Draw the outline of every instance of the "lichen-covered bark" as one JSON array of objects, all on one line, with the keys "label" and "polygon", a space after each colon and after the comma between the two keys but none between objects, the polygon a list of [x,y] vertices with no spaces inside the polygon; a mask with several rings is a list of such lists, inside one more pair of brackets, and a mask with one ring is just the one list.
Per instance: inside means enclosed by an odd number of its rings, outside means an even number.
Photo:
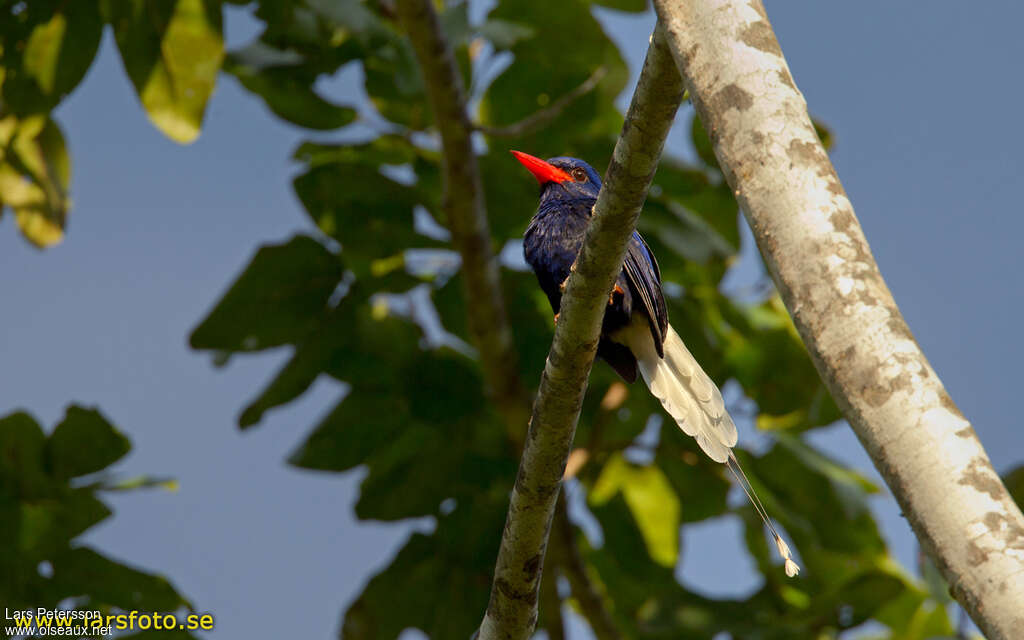
[{"label": "lichen-covered bark", "polygon": [[503,301],[498,264],[492,247],[481,180],[471,138],[473,128],[466,111],[462,77],[449,44],[441,30],[435,10],[430,0],[399,0],[396,8],[403,28],[410,38],[423,75],[431,108],[443,146],[444,194],[442,206],[454,246],[460,255],[467,302],[469,330],[478,349],[491,397],[504,417],[513,441],[519,441],[527,416],[528,397],[517,373],[517,357]]},{"label": "lichen-covered bark", "polygon": [[656,9],[699,115],[714,144],[717,158],[750,224],[769,269],[823,379],[897,499],[919,540],[940,568],[953,593],[990,640],[1021,638],[1024,626],[1024,519],[997,476],[971,425],[956,407],[912,336],[881,275],[846,194],[814,130],[760,0],[655,0]]},{"label": "lichen-covered bark", "polygon": [[596,348],[608,294],[622,266],[625,250],[661,155],[663,144],[682,98],[682,81],[660,34],[656,30],[618,142],[608,168],[576,268],[570,278],[562,303],[554,339],[545,367],[510,505],[494,577],[490,602],[479,633],[481,640],[528,639],[536,624],[538,591],[545,551],[561,480],[571,445]]}]

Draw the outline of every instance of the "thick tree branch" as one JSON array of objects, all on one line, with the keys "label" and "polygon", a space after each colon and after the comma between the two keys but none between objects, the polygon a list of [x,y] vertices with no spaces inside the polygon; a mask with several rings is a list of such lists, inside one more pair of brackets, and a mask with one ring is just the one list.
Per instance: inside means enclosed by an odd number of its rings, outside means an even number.
[{"label": "thick tree branch", "polygon": [[662,36],[656,32],[606,175],[581,252],[561,304],[560,317],[540,385],[502,539],[488,608],[480,630],[482,640],[528,639],[536,624],[538,589],[552,516],[596,349],[609,290],[622,267],[624,253],[661,154],[662,147],[682,97],[682,83]]},{"label": "thick tree branch", "polygon": [[471,141],[472,127],[467,114],[462,80],[452,51],[441,30],[437,15],[430,0],[399,0],[397,7],[398,16],[411,41],[423,75],[429,101],[442,142],[443,152],[444,186],[443,210],[453,243],[462,260],[462,272],[466,293],[469,329],[481,356],[482,365],[492,398],[505,419],[513,440],[519,441],[522,426],[527,420],[527,393],[517,373],[517,358],[504,305],[498,264],[493,251],[479,169]]},{"label": "thick tree branch", "polygon": [[920,542],[939,566],[953,593],[990,640],[1021,638],[1024,618],[1024,517],[1007,493],[972,428],[951,399],[911,334],[881,275],[846,194],[811,124],[802,94],[797,90],[760,0],[654,0],[672,50],[727,179],[747,217],[769,269],[823,379],[897,499]]}]

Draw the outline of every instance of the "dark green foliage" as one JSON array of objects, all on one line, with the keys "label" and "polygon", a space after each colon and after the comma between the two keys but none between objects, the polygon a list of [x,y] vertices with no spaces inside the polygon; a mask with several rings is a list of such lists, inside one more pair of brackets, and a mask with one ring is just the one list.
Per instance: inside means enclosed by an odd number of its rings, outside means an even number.
[{"label": "dark green foliage", "polygon": [[49,438],[47,450],[50,471],[57,478],[67,479],[99,471],[112,464],[128,453],[131,446],[127,438],[115,429],[95,410],[89,410],[73,406],[68,409],[66,418],[58,424]]},{"label": "dark green foliage", "polygon": [[[64,418],[48,437],[32,417],[20,411],[0,418],[0,540],[0,598],[11,611],[42,607],[54,609],[67,598],[76,598],[75,607],[84,610],[100,610],[108,614],[112,609],[168,612],[193,608],[165,578],[128,567],[81,544],[76,538],[112,514],[101,498],[102,492],[129,488],[104,475],[86,484],[76,477],[102,472],[130,450],[129,440],[95,410],[71,405]],[[135,486],[165,483],[144,478],[130,483]]]},{"label": "dark green foliage", "polygon": [[3,107],[6,112],[23,118],[36,114],[46,114],[76,87],[91,65],[101,38],[103,23],[97,1],[63,2],[43,0],[25,3],[22,11],[15,13],[7,2],[0,23],[0,36],[3,40],[2,59],[5,72],[2,85]]},{"label": "dark green foliage", "polygon": [[166,135],[177,142],[188,143],[198,136],[207,101],[212,93],[223,57],[221,5],[220,0],[104,0],[105,16],[112,26],[126,72],[153,124]]},{"label": "dark green foliage", "polygon": [[226,351],[254,351],[289,343],[306,334],[327,306],[327,299],[342,279],[342,263],[313,239],[299,235],[285,245],[264,247],[259,250],[246,270],[230,289],[203,324],[196,328],[189,340],[193,348]]},{"label": "dark green foliage", "polygon": [[449,514],[438,517],[437,529],[429,534],[415,533],[397,555],[389,567],[371,579],[361,595],[349,608],[342,623],[341,638],[394,638],[405,628],[412,626],[422,629],[432,638],[467,638],[466,630],[478,625],[487,601],[508,500],[503,493],[494,492],[474,500],[460,501]]},{"label": "dark green foliage", "polygon": [[[127,75],[153,124],[174,141],[191,143],[198,135],[208,99],[212,93],[224,54],[220,0],[33,0],[29,2],[4,2],[0,8],[0,215],[6,205],[13,210],[19,228],[30,242],[44,248],[62,240],[69,204],[70,163],[59,126],[50,119],[50,112],[76,88],[93,62],[106,23],[112,27]],[[344,124],[351,120],[351,113],[344,111],[329,123]]]},{"label": "dark green foliage", "polygon": [[1024,465],[1021,465],[1003,475],[1003,479],[1004,483],[1007,487],[1010,493],[1020,508],[1024,509]]},{"label": "dark green foliage", "polygon": [[[80,80],[93,56],[103,21],[111,24],[128,75],[154,124],[179,142],[195,138],[219,69],[233,76],[280,118],[307,129],[332,130],[360,121],[360,135],[300,144],[293,189],[312,220],[309,233],[261,249],[191,335],[191,345],[226,363],[231,354],[287,347],[291,357],[239,415],[242,428],[256,426],[268,410],[295,400],[322,374],[347,384],[345,393],[288,458],[297,467],[332,472],[366,468],[355,515],[368,520],[432,517],[434,529],[414,534],[388,566],[370,580],[341,621],[341,637],[392,640],[410,626],[437,638],[468,638],[483,614],[524,425],[513,431],[494,414],[468,337],[463,282],[443,233],[420,233],[413,222],[428,215],[443,226],[441,160],[417,62],[386,1],[264,0],[247,4],[264,28],[252,43],[224,54],[218,0],[79,0],[62,3],[43,1],[0,23],[3,45],[0,198],[13,207],[27,236],[42,245],[58,239],[66,209],[67,155],[49,112]],[[641,385],[626,386],[600,362],[593,371],[575,443],[585,461],[576,471],[577,486],[600,527],[600,544],[575,532],[588,575],[626,638],[710,638],[721,632],[745,639],[831,638],[872,618],[884,626],[877,638],[922,638],[952,634],[940,580],[920,584],[893,563],[867,505],[871,483],[811,448],[800,434],[840,419],[777,295],[768,289],[734,300],[722,292],[722,280],[741,250],[739,211],[699,121],[683,107],[697,161],[662,160],[639,226],[661,262],[673,325],[719,385],[732,380],[745,397],[730,408],[773,434],[773,444],[762,456],[739,451],[754,486],[792,540],[806,572],[788,581],[752,508],[728,506],[729,477],[669,422],[645,432],[662,410]],[[465,3],[446,3],[441,16],[482,127],[517,123],[574,90],[600,68],[606,75],[545,126],[515,138],[483,138],[477,150],[495,249],[519,239],[536,205],[536,185],[506,152],[511,147],[544,156],[574,154],[603,169],[623,122],[613,102],[627,84],[627,65],[595,16],[609,10],[641,11],[644,0],[541,2],[500,1],[477,23]],[[110,514],[95,494],[102,485],[69,487],[69,479],[101,470],[127,452],[128,443],[95,412],[75,408],[48,439],[24,413],[0,421],[0,509],[3,513],[0,577],[7,602],[39,604],[70,593],[89,593],[97,603],[165,610],[188,605],[161,579],[125,569],[69,541]],[[736,517],[744,524],[745,546],[765,581],[743,600],[704,598],[677,582],[678,552],[689,523]],[[551,311],[532,274],[505,268],[502,285],[525,386],[535,391],[552,336]],[[356,107],[330,102],[317,91],[317,81],[358,64],[369,104]],[[53,581],[40,577],[36,565],[46,557],[56,570]],[[494,79],[492,71],[509,54],[515,60]],[[819,135],[830,144],[832,133],[819,124]]]},{"label": "dark green foliage", "polygon": [[311,129],[328,130],[344,126],[356,119],[356,111],[350,107],[336,105],[323,98],[307,83],[296,77],[295,71],[287,66],[269,66],[264,69],[241,53],[230,58],[225,66],[226,71],[236,76],[246,89],[261,96],[275,115],[294,124]]}]

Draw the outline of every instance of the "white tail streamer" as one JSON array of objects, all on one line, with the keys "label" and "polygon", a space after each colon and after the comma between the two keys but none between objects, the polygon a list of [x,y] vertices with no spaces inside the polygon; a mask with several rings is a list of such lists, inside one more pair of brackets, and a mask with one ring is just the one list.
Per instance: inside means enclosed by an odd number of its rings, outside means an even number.
[{"label": "white tail streamer", "polygon": [[637,359],[639,370],[650,390],[683,432],[695,438],[699,446],[712,460],[726,464],[772,535],[780,554],[785,561],[786,576],[793,577],[801,570],[792,559],[791,551],[772,523],[732,450],[739,438],[736,426],[726,410],[720,391],[699,365],[672,327],[668,326],[664,344],[664,358],[659,357],[648,327],[637,324],[624,332],[629,347]]}]

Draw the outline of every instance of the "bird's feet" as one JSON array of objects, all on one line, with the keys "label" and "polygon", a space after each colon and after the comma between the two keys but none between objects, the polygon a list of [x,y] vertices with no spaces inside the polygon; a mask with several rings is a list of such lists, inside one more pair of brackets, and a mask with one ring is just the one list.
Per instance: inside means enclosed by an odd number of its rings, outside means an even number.
[{"label": "bird's feet", "polygon": [[556,324],[557,325],[559,318],[560,313],[555,313],[554,316],[554,324]]},{"label": "bird's feet", "polygon": [[625,292],[619,284],[615,284],[615,285],[612,291],[609,295],[609,299],[608,302],[609,306],[614,304],[616,294],[617,296],[623,296]]},{"label": "bird's feet", "polygon": [[570,267],[570,275],[566,277],[563,281],[559,286],[561,293],[565,293],[569,279],[571,276],[571,274],[575,272],[577,268],[577,262],[578,261],[574,260]]}]

